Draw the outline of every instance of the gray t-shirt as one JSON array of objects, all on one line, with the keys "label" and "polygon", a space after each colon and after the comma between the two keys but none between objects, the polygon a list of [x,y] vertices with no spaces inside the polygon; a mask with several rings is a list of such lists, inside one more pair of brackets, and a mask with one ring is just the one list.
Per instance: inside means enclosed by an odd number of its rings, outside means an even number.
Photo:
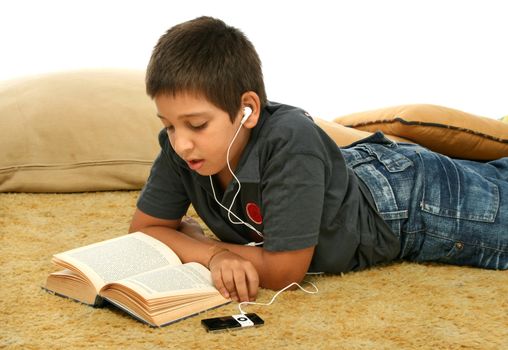
[{"label": "gray t-shirt", "polygon": [[[232,212],[263,233],[263,248],[269,251],[286,251],[316,246],[309,271],[335,273],[362,269],[374,264],[392,260],[397,257],[400,247],[398,239],[388,226],[376,212],[370,193],[352,171],[348,169],[340,150],[332,139],[314,123],[305,111],[294,107],[270,102],[263,110],[259,120],[242,155],[235,173],[241,184],[241,191],[233,206]],[[231,224],[226,211],[215,202],[209,179],[189,169],[187,165],[172,149],[165,131],[161,131],[159,138],[161,152],[155,161],[150,175],[137,203],[138,209],[150,215],[164,219],[177,219],[183,217],[191,202],[198,214],[217,237],[223,241],[240,244],[262,240],[255,232],[243,225]],[[217,197],[225,207],[229,207],[238,187],[234,179],[223,193],[216,182],[214,186]]]}]

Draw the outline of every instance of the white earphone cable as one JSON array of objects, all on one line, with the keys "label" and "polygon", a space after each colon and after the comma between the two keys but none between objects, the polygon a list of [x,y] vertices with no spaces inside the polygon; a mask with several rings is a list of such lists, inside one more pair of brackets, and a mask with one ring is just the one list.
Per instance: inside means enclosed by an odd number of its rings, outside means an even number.
[{"label": "white earphone cable", "polygon": [[235,201],[237,197],[241,190],[241,184],[240,182],[234,173],[231,167],[229,159],[230,159],[230,152],[231,148],[239,133],[243,125],[243,123],[241,123],[228,147],[226,157],[228,169],[235,180],[238,184],[238,188],[231,202],[230,206],[228,210],[228,219],[234,224],[240,224],[244,223],[243,221],[239,219],[241,221],[237,222],[233,222],[230,216],[232,212],[231,211]]},{"label": "white earphone cable", "polygon": [[280,293],[295,285],[299,287],[300,289],[306,293],[311,294],[315,294],[319,291],[316,285],[309,281],[303,281],[313,286],[315,290],[316,291],[311,291],[304,289],[301,285],[296,282],[293,282],[287,286],[277,292],[268,303],[248,302],[240,302],[238,305],[239,310],[241,314],[245,314],[245,313],[242,308],[242,305],[254,305],[269,306],[273,303]]},{"label": "white earphone cable", "polygon": [[[209,176],[210,183],[215,201],[224,209],[228,212],[228,217],[229,221],[233,224],[242,224],[254,231],[261,237],[264,235],[258,230],[248,223],[247,223],[242,220],[235,214],[232,211],[233,206],[236,199],[241,190],[241,183],[234,173],[232,169],[229,161],[229,157],[231,148],[239,133],[243,125],[241,121],[240,125],[230,143],[227,150],[226,159],[228,168],[234,179],[238,184],[238,188],[230,204],[229,208],[225,207],[217,198],[213,183],[212,176]],[[263,242],[252,242],[248,245],[259,245],[263,244]],[[233,221],[232,216],[239,221]]]},{"label": "white earphone cable", "polygon": [[[243,224],[247,226],[249,228],[257,232],[262,238],[262,234],[251,225],[248,223],[243,222],[237,215],[232,212],[219,201],[217,200],[213,184],[211,176],[210,177],[210,181],[214,198],[217,203],[218,204],[229,213],[239,220],[239,222],[234,222],[230,220],[232,224]],[[262,244],[262,242],[259,242],[259,244]]]}]

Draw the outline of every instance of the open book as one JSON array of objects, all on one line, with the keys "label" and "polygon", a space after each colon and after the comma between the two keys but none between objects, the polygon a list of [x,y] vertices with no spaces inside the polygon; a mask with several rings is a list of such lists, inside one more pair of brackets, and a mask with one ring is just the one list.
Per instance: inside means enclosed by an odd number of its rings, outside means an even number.
[{"label": "open book", "polygon": [[100,306],[106,300],[127,312],[136,318],[155,327],[160,327],[189,316],[229,302],[213,287],[210,271],[199,263],[182,263],[176,254],[167,246],[158,240],[140,232],[136,232],[116,238],[78,248],[54,255],[52,262],[65,270],[52,273],[47,278],[45,289],[56,294],[68,297],[93,306]]}]

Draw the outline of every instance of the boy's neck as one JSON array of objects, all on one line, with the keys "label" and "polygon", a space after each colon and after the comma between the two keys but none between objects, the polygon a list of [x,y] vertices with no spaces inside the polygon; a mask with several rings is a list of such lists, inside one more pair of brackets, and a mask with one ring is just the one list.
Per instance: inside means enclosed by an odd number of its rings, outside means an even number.
[{"label": "boy's neck", "polygon": [[222,191],[224,192],[231,181],[232,180],[232,176],[229,172],[229,169],[227,174],[223,171],[222,171],[214,176],[218,183]]}]

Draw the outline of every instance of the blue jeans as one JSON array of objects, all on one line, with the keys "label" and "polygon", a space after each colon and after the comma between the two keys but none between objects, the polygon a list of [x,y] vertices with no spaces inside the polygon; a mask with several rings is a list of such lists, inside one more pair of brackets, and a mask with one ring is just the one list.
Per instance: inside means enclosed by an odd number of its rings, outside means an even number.
[{"label": "blue jeans", "polygon": [[402,143],[396,144],[385,138],[382,133],[376,133],[370,137],[341,150],[347,163],[370,190],[379,213],[397,235],[401,243],[400,259],[422,262],[436,262],[459,265],[467,265],[493,269],[508,269],[508,157],[485,163],[463,160],[455,160],[416,145]]}]

